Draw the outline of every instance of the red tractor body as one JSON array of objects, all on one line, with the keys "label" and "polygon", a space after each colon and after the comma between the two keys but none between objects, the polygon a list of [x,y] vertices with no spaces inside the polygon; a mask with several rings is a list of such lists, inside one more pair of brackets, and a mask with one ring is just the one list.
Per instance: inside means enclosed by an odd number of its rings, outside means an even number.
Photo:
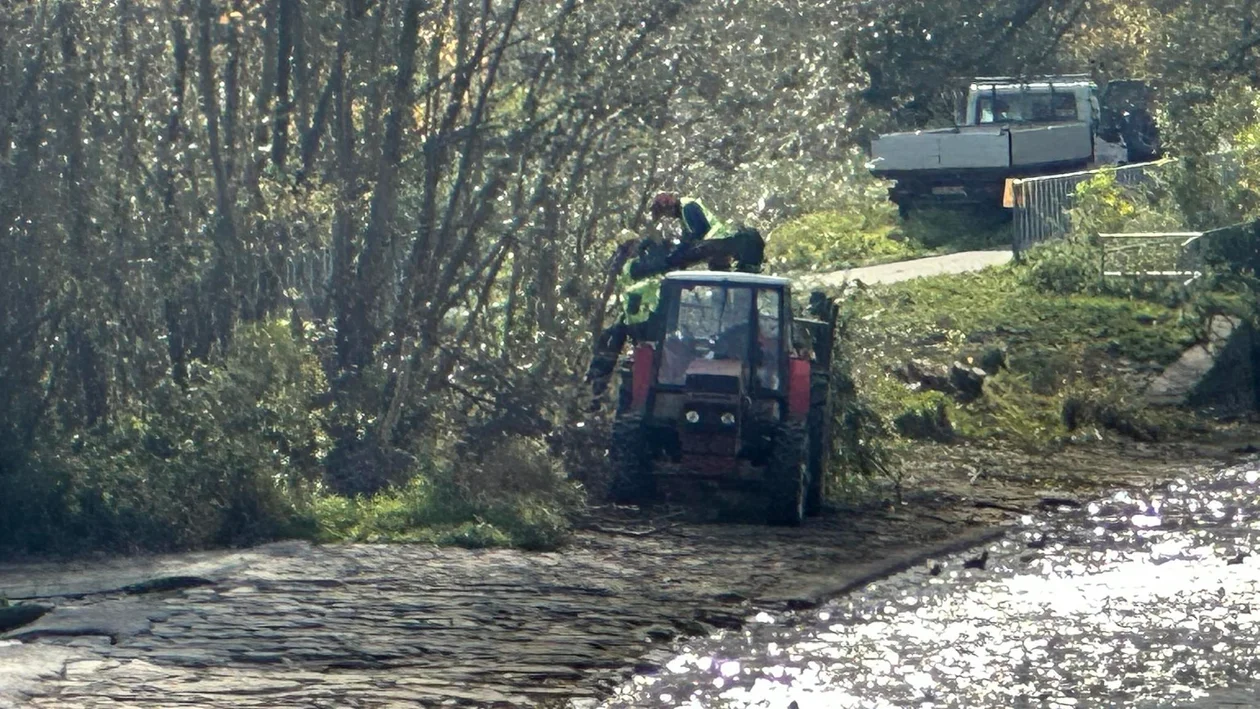
[{"label": "red tractor body", "polygon": [[662,284],[658,309],[659,325],[652,341],[640,343],[624,363],[612,452],[617,471],[612,496],[619,501],[651,502],[662,479],[703,479],[724,487],[765,493],[768,521],[779,524],[797,524],[821,506],[830,420],[828,386],[834,316],[819,321],[793,317],[791,288],[788,279],[743,273],[686,271],[667,274]]}]

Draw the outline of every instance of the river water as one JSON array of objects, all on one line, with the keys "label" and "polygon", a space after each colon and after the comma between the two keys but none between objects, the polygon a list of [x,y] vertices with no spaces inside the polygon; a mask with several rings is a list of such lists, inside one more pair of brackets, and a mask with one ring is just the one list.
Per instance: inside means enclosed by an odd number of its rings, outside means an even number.
[{"label": "river water", "polygon": [[633,677],[604,706],[611,707],[882,707],[1055,707],[1260,706],[1260,592],[1260,463],[1187,477],[1147,492],[1122,491],[1083,507],[1064,507],[1043,516],[1028,517],[1000,542],[877,582],[850,596],[804,614],[778,617],[761,612],[745,629],[691,642],[659,673]]}]

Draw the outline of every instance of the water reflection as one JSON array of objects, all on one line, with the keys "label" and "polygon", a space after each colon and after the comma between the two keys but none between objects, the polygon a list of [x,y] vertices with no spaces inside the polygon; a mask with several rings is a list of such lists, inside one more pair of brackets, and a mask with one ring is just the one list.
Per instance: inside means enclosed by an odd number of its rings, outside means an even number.
[{"label": "water reflection", "polygon": [[1207,697],[1216,688],[1253,685],[1260,674],[1258,596],[1260,557],[1250,557],[1259,523],[1255,520],[1260,469],[1246,467],[1179,481],[1146,495],[1123,491],[1080,510],[1025,520],[1020,532],[993,546],[983,569],[965,567],[966,555],[947,560],[935,575],[925,568],[892,577],[808,616],[777,619],[763,612],[743,631],[719,635],[684,651],[657,676],[640,676],[624,687],[607,706],[732,707],[867,707],[1038,707],[1180,705]]}]

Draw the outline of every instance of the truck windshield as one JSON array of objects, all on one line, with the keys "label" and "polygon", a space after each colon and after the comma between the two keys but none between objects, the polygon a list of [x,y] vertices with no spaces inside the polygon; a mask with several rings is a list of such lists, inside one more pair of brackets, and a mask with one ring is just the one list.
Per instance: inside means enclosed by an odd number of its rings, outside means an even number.
[{"label": "truck windshield", "polygon": [[978,98],[977,115],[980,124],[986,124],[1016,122],[1060,122],[1077,120],[1076,97],[1070,93],[1015,93],[983,94]]}]

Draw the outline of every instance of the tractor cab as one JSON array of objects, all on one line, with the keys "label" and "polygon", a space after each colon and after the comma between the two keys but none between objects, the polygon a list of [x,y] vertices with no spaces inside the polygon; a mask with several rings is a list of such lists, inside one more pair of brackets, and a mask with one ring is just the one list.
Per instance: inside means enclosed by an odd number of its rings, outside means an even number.
[{"label": "tractor cab", "polygon": [[746,273],[681,271],[668,274],[662,282],[657,311],[657,331],[651,341],[639,343],[622,369],[622,387],[614,433],[614,457],[620,467],[618,496],[629,502],[651,497],[662,478],[702,479],[727,487],[743,487],[772,493],[771,521],[798,523],[821,496],[821,469],[811,472],[810,427],[821,446],[823,416],[811,402],[811,387],[817,400],[820,380],[825,384],[830,364],[829,346],[823,357],[803,343],[806,330],[829,337],[831,330],[826,322],[800,320],[793,317],[791,285],[787,279]]},{"label": "tractor cab", "polygon": [[768,419],[776,419],[779,408],[772,405],[781,398],[787,378],[788,342],[784,308],[791,301],[788,283],[783,279],[749,275],[720,273],[717,278],[699,274],[672,275],[663,284],[660,304],[664,325],[655,350],[660,353],[653,390],[653,412],[662,418],[679,419],[693,425],[730,427],[742,401],[747,398],[771,402],[760,415]]}]

